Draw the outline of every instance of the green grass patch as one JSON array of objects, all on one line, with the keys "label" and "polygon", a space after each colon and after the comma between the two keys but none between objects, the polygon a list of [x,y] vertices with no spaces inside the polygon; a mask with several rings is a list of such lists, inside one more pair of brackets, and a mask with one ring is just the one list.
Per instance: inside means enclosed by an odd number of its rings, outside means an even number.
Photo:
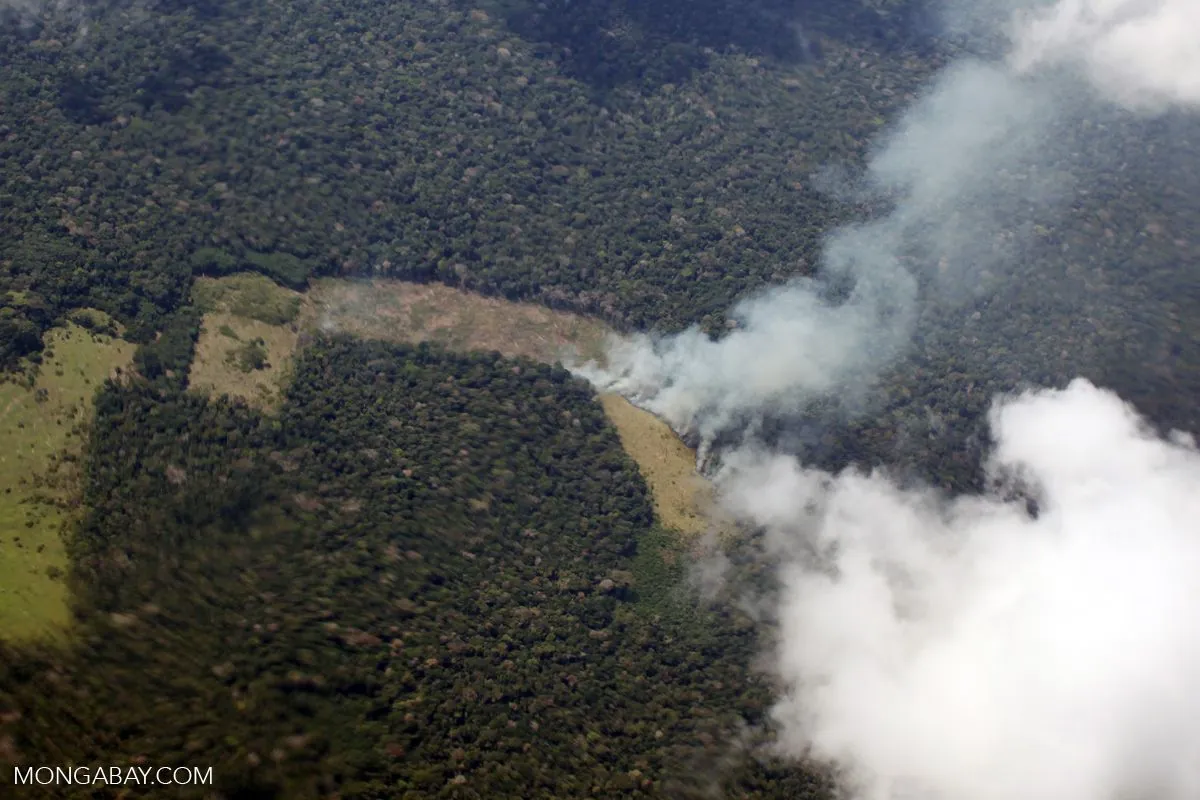
[{"label": "green grass patch", "polygon": [[78,462],[95,392],[115,368],[129,365],[135,345],[73,325],[48,332],[43,362],[32,387],[11,381],[0,385],[0,637],[12,642],[59,635],[69,623],[68,593],[64,580],[68,565],[63,531],[70,522],[80,489]]},{"label": "green grass patch", "polygon": [[254,273],[241,273],[218,279],[210,278],[198,278],[192,288],[193,301],[204,313],[223,312],[273,325],[289,324],[296,320],[301,308],[301,296],[297,293],[281,287],[265,276]]},{"label": "green grass patch", "polygon": [[82,308],[73,310],[67,317],[73,323],[89,331],[110,336],[116,336],[122,333],[121,326],[109,314],[97,309]]}]

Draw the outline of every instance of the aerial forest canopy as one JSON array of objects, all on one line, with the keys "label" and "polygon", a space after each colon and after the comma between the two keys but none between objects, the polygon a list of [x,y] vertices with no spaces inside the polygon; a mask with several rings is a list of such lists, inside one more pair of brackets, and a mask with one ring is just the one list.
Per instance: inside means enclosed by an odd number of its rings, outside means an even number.
[{"label": "aerial forest canopy", "polygon": [[[0,357],[10,367],[39,350],[42,333],[80,306],[112,314],[133,341],[149,341],[187,297],[193,277],[252,270],[296,288],[315,275],[384,276],[448,284],[512,299],[530,299],[599,316],[619,329],[678,330],[694,323],[720,334],[733,300],[817,268],[822,241],[835,225],[885,211],[887,198],[863,194],[854,182],[871,144],[952,54],[990,45],[942,28],[934,9],[917,2],[612,2],[366,3],[354,0],[276,6],[211,0],[199,3],[69,5],[35,14],[13,5],[0,32],[5,60],[0,148],[0,209],[6,234],[0,242]],[[974,420],[992,391],[1071,372],[1060,352],[1083,353],[1088,375],[1135,389],[1156,419],[1190,425],[1189,412],[1146,388],[1160,381],[1187,385],[1195,375],[1172,360],[1189,342],[1186,324],[1156,331],[1145,318],[1186,319],[1194,312],[1194,287],[1177,285],[1169,268],[1194,248],[1183,230],[1199,178],[1188,154],[1194,121],[1171,115],[1148,121],[1115,112],[1058,133],[1055,174],[1088,176],[1064,217],[1026,231],[1015,207],[1012,234],[1029,243],[1021,272],[981,284],[965,309],[959,304],[888,381],[901,407],[872,434],[854,434],[846,446],[873,462],[884,457],[883,428],[901,426],[918,441],[945,436],[908,411],[911,397]],[[980,390],[956,405],[929,375],[963,375]],[[1063,298],[1080,298],[1069,348],[1053,344],[1062,315]],[[971,347],[971,340],[1041,339],[1034,354]],[[1032,280],[1045,285],[1039,305],[1022,292]],[[950,436],[944,451],[962,450],[963,436]]]},{"label": "aerial forest canopy", "polygon": [[742,725],[762,718],[771,695],[747,667],[756,641],[748,619],[730,610],[698,611],[680,585],[683,552],[672,535],[655,530],[643,480],[620,447],[589,387],[560,368],[488,355],[450,355],[428,347],[407,348],[342,339],[318,341],[303,354],[285,405],[273,419],[229,402],[161,390],[140,382],[106,385],[98,397],[86,491],[89,512],[76,539],[81,644],[70,652],[3,653],[0,705],[9,719],[6,756],[105,764],[212,764],[218,788],[227,797],[482,797],[699,796],[716,784],[791,797],[820,796],[820,778],[751,760],[736,745]]},{"label": "aerial forest canopy", "polygon": [[[680,17],[657,11],[641,22],[643,4],[606,3],[549,4],[531,17],[524,4],[379,3],[346,2],[269,5],[231,2],[84,5],[27,18],[14,10],[0,32],[6,65],[2,82],[5,122],[0,132],[0,198],[6,234],[0,248],[6,306],[3,352],[8,361],[37,349],[37,335],[75,306],[102,308],[146,340],[186,297],[191,276],[254,269],[293,287],[315,274],[378,275],[446,282],[512,298],[532,298],[601,315],[621,326],[676,328],[700,319],[715,326],[734,295],[813,263],[820,233],[847,211],[811,186],[808,173],[822,164],[852,160],[891,108],[929,69],[922,61],[894,73],[881,67],[895,56],[847,47],[821,61],[822,77],[805,76],[784,87],[768,70],[772,57],[794,62],[801,54],[733,61],[721,69],[663,77],[653,62],[675,47],[696,55],[746,49],[757,36],[716,37],[687,27],[711,16],[699,5]],[[560,29],[564,20],[632,72],[621,81],[575,79],[578,43]],[[732,16],[770,24],[787,9]],[[634,45],[642,25],[665,52]],[[831,93],[827,82],[862,84]]]},{"label": "aerial forest canopy", "polygon": [[[0,480],[22,481],[22,493],[0,495],[0,560],[42,554],[30,530],[62,519],[67,568],[37,569],[70,590],[68,642],[10,642],[0,629],[0,764],[213,765],[217,785],[180,791],[224,798],[367,798],[834,797],[827,768],[772,756],[772,685],[759,668],[769,624],[741,590],[769,591],[771,578],[749,539],[727,544],[726,594],[695,591],[697,542],[667,527],[591,387],[558,365],[470,350],[491,330],[460,336],[461,348],[368,341],[396,320],[382,313],[354,337],[337,334],[314,297],[356,297],[389,279],[573,312],[596,331],[674,333],[694,326],[718,338],[739,328],[729,309],[763,289],[814,275],[832,229],[888,214],[897,198],[862,178],[876,142],[953,57],[989,53],[996,43],[945,26],[921,0],[298,0],[109,0],[43,4],[0,0],[0,384]],[[898,475],[956,489],[979,485],[985,410],[996,392],[1084,375],[1121,392],[1157,424],[1198,430],[1200,290],[1176,269],[1200,254],[1192,229],[1200,193],[1195,119],[1171,113],[1149,120],[1113,108],[1055,131],[1045,183],[1063,186],[1059,215],[1034,224],[1025,217],[1026,173],[995,176],[1013,202],[996,210],[995,250],[1020,249],[1009,272],[923,285],[920,333],[863,397],[839,397],[727,430],[716,450],[747,432],[820,468],[888,464]],[[270,402],[248,402],[188,380],[201,372],[233,384],[274,381]],[[429,304],[404,318],[411,328],[484,315]],[[117,796],[87,787],[27,787],[31,798]],[[35,455],[53,463],[58,477],[26,477]]]}]

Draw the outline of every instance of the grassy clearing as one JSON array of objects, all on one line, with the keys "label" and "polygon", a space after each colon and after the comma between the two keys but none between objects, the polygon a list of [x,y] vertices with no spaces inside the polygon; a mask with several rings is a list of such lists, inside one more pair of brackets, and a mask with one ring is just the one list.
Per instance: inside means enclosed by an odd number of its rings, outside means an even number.
[{"label": "grassy clearing", "polygon": [[[487,298],[438,284],[417,284],[390,280],[354,281],[318,279],[304,295],[285,289],[260,276],[237,275],[224,278],[198,280],[192,295],[206,313],[189,379],[193,389],[239,397],[268,410],[278,402],[289,376],[290,360],[303,333],[321,331],[403,343],[433,342],[454,350],[495,350],[507,356],[524,356],[547,362],[602,358],[609,329],[597,320],[536,305]],[[695,456],[662,421],[613,394],[600,399],[624,446],[646,477],[662,524],[690,537],[709,530],[713,516],[712,488],[695,472]],[[247,352],[260,339],[268,367],[246,370]]]},{"label": "grassy clearing", "polygon": [[715,508],[711,485],[696,472],[696,456],[662,420],[630,403],[618,394],[606,394],[599,397],[606,414],[617,430],[623,447],[638,465],[652,493],[657,514],[664,525],[689,536],[701,534],[710,529]]},{"label": "grassy clearing", "polygon": [[[290,375],[291,358],[297,346],[299,332],[295,325],[275,325],[223,311],[205,313],[189,377],[189,387],[215,395],[227,394],[232,397],[239,397],[251,404],[268,410],[278,405]],[[261,360],[255,363],[254,354],[261,352]]]},{"label": "grassy clearing", "polygon": [[601,357],[609,328],[595,320],[568,312],[555,311],[540,305],[512,302],[480,296],[438,284],[420,284],[379,280],[364,282],[325,280],[316,282],[308,294],[312,302],[305,310],[306,324],[315,329],[340,331],[363,337],[410,343],[430,341],[455,350],[495,350],[507,356],[523,356],[549,362],[580,357],[587,359]]},{"label": "grassy clearing", "polygon": [[[367,338],[409,343],[431,341],[455,350],[496,350],[508,356],[521,355],[544,361],[600,357],[608,330],[603,324],[579,315],[557,312],[538,305],[513,303],[474,295],[438,284],[424,285],[394,281],[357,282],[333,279],[319,280],[304,294],[285,289],[258,275],[234,275],[226,278],[200,278],[193,289],[193,300],[206,312],[188,382],[196,390],[239,397],[268,411],[278,402],[288,379],[290,360],[303,331],[340,332]],[[260,340],[267,367],[246,369],[246,353]]]},{"label": "grassy clearing", "polygon": [[115,369],[129,366],[135,345],[103,335],[95,335],[74,324],[48,332],[42,367],[32,389],[13,382],[0,385],[0,636],[11,642],[61,635],[69,621],[68,593],[63,578],[68,565],[62,534],[80,494],[78,457],[83,444],[83,430],[90,418],[93,394]]},{"label": "grassy clearing", "polygon": [[304,294],[281,287],[260,274],[244,273],[220,278],[198,278],[192,288],[192,301],[205,312],[189,377],[189,385],[194,389],[216,395],[226,394],[267,410],[277,406],[289,378],[291,361],[300,333],[298,320],[306,301]]}]

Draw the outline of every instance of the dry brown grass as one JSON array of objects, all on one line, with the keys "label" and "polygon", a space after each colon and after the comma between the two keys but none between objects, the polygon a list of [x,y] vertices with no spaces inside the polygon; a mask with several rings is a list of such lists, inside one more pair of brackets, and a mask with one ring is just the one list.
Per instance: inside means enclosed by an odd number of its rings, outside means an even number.
[{"label": "dry brown grass", "polygon": [[[226,312],[212,312],[204,316],[202,326],[189,376],[189,385],[194,389],[216,395],[227,394],[264,409],[270,409],[279,404],[291,370],[291,359],[296,347],[299,333],[295,325],[272,325]],[[231,359],[232,354],[244,343],[258,338],[264,341],[269,367],[244,373]]]},{"label": "dry brown grass", "polygon": [[523,356],[546,362],[569,360],[575,356],[587,359],[600,357],[609,329],[602,323],[577,314],[553,310],[539,305],[511,302],[477,295],[438,284],[420,284],[383,280],[360,282],[328,279],[317,281],[307,294],[310,301],[300,313],[306,327],[348,333],[362,337],[410,343],[430,341],[454,350],[495,350],[507,356]]},{"label": "dry brown grass", "polygon": [[603,408],[617,430],[623,447],[638,465],[651,491],[657,514],[664,525],[690,536],[706,533],[713,525],[715,508],[712,485],[696,472],[696,456],[663,421],[648,412],[633,405],[620,395],[604,394],[600,398]]},{"label": "dry brown grass", "polygon": [[[603,323],[577,314],[552,310],[543,306],[484,297],[438,284],[418,284],[389,280],[351,281],[336,279],[317,280],[303,296],[275,286],[278,297],[264,299],[262,282],[236,276],[207,280],[202,289],[210,309],[205,318],[189,380],[194,389],[237,396],[268,410],[277,405],[290,374],[290,363],[301,332],[320,331],[404,343],[434,342],[454,351],[497,351],[506,356],[523,356],[545,362],[603,359],[605,341],[612,332]],[[695,471],[695,455],[662,421],[614,394],[600,398],[626,449],[646,478],[659,518],[665,526],[690,536],[709,530],[713,516],[712,487]],[[235,312],[270,301],[272,305],[288,304],[292,297],[300,297],[299,315],[292,324],[271,325]],[[260,337],[266,343],[270,368],[246,373],[230,362],[230,353],[242,343]],[[255,303],[240,302],[253,290]]]}]

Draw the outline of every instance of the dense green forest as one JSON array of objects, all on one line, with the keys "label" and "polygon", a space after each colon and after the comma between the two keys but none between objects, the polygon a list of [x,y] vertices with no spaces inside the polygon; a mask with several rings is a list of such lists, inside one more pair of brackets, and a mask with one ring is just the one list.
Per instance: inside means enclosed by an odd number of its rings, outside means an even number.
[{"label": "dense green forest", "polygon": [[6,367],[38,352],[43,332],[81,306],[108,311],[138,343],[136,371],[100,391],[85,469],[85,518],[71,539],[78,634],[71,649],[5,648],[0,683],[0,762],[213,765],[222,797],[400,797],[823,796],[829,785],[818,772],[764,757],[762,721],[772,693],[749,666],[760,645],[748,618],[720,605],[705,610],[685,588],[686,551],[671,533],[656,529],[644,485],[587,387],[546,365],[325,340],[303,352],[287,401],[275,417],[185,391],[200,316],[188,299],[193,276],[253,269],[295,288],[319,273],[426,279],[595,313],[620,327],[678,328],[698,320],[717,330],[733,297],[769,281],[812,270],[825,228],[863,210],[836,201],[808,180],[819,165],[860,159],[868,139],[936,63],[907,57],[892,27],[838,39],[843,20],[825,8],[800,9],[829,29],[802,41],[777,24],[789,5],[766,3],[739,28],[702,6],[676,17],[637,4],[495,3],[208,3],[98,3],[10,14],[0,27],[0,221],[0,355]]},{"label": "dense green forest", "polygon": [[740,729],[761,721],[771,694],[746,666],[756,646],[750,621],[728,609],[699,610],[680,589],[679,543],[655,529],[646,490],[588,387],[560,368],[484,354],[467,356],[339,339],[318,342],[304,353],[284,408],[272,419],[228,402],[143,382],[109,383],[100,394],[88,466],[88,517],[76,542],[80,647],[68,653],[6,654],[0,674],[0,756],[35,763],[212,765],[224,797],[427,797],[525,798],[700,796],[714,787],[781,797],[819,796],[823,783],[813,774],[754,759],[738,747]]},{"label": "dense green forest", "polygon": [[[101,308],[126,324],[134,341],[148,341],[187,297],[192,276],[252,269],[295,287],[314,274],[379,275],[434,281],[593,313],[622,328],[676,329],[695,322],[719,332],[735,298],[817,267],[823,236],[836,224],[886,210],[887,202],[848,192],[871,144],[949,58],[985,44],[937,37],[936,10],[917,0],[690,0],[686,2],[449,0],[381,4],[355,0],[269,4],[204,0],[131,4],[106,2],[9,12],[0,30],[0,223],[0,356],[6,364],[39,348],[41,332],[80,305]],[[1042,154],[1051,175],[1068,176],[1058,210],[1032,229],[1015,175],[1010,235],[1024,250],[971,296],[941,310],[909,361],[888,377],[871,431],[851,433],[845,447],[882,458],[910,440],[960,452],[987,397],[1023,382],[1057,382],[1079,372],[1133,394],[1157,420],[1194,428],[1194,411],[1168,399],[1194,395],[1197,374],[1176,358],[1192,348],[1197,287],[1178,282],[1173,266],[1197,252],[1188,232],[1200,181],[1191,152],[1196,120],[1173,114],[1149,121],[1113,112],[1054,130]]]},{"label": "dense green forest", "polygon": [[[935,37],[924,3],[895,0],[672,0],[418,0],[385,4],[363,0],[103,0],[99,2],[0,6],[0,368],[37,368],[44,332],[86,307],[107,311],[138,344],[135,370],[100,390],[84,470],[83,520],[71,537],[78,638],[70,649],[0,646],[0,763],[214,765],[221,797],[828,797],[828,783],[816,769],[764,756],[771,689],[751,666],[762,645],[747,617],[722,604],[702,605],[686,588],[687,549],[655,524],[645,487],[587,387],[558,367],[325,338],[302,350],[287,398],[275,415],[187,391],[185,377],[202,318],[190,295],[194,277],[252,270],[296,289],[318,274],[427,280],[594,314],[623,330],[727,329],[726,312],[737,297],[816,269],[824,236],[836,225],[887,211],[889,200],[853,191],[872,142],[963,44]],[[927,310],[929,325],[862,408],[832,404],[763,424],[762,433],[821,466],[884,462],[956,488],[978,482],[979,422],[994,393],[1030,382],[1054,385],[1081,373],[1117,390],[1159,423],[1197,429],[1199,286],[1180,281],[1177,264],[1200,253],[1191,231],[1199,195],[1195,121],[1170,115],[1150,122],[1115,112],[1056,130],[1044,158],[1068,181],[1056,214],[1033,226],[1014,200],[1010,235],[1022,248],[1010,268]]]},{"label": "dense green forest", "polygon": [[[8,360],[37,348],[37,334],[72,307],[88,305],[108,311],[146,340],[187,294],[191,276],[254,268],[295,287],[312,274],[364,274],[440,280],[510,297],[532,298],[601,315],[621,326],[676,328],[699,319],[716,326],[733,297],[767,281],[811,268],[823,230],[852,211],[813,187],[808,173],[825,164],[855,160],[881,122],[931,70],[927,61],[831,39],[819,65],[797,73],[770,68],[804,62],[803,53],[756,54],[761,36],[719,42],[690,29],[713,16],[701,3],[675,18],[676,30],[657,11],[641,21],[633,3],[571,5],[554,2],[532,17],[524,4],[421,2],[382,4],[360,0],[267,4],[211,0],[197,3],[88,4],[1,25],[0,214],[6,233],[0,243],[3,354]],[[582,39],[602,61],[622,65],[621,81],[581,74]],[[678,51],[721,68],[663,74],[660,62]],[[735,16],[775,28],[780,9]]]}]

